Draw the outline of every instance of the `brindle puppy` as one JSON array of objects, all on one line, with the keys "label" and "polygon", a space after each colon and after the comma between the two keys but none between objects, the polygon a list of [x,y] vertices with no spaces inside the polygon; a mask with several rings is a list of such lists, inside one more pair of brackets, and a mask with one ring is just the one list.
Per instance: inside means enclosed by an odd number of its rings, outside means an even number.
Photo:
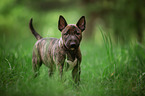
[{"label": "brindle puppy", "polygon": [[37,41],[35,44],[33,51],[33,56],[32,60],[33,64],[33,69],[35,73],[35,78],[38,74],[39,69],[43,62],[49,69],[49,76],[51,76],[52,75],[55,68],[55,67],[58,69],[61,76],[62,78],[64,64],[66,60],[67,65],[66,68],[68,69],[72,69],[72,75],[73,79],[77,84],[80,80],[80,76],[81,70],[80,66],[81,62],[81,52],[79,47],[82,37],[82,33],[85,29],[86,21],[85,22],[85,17],[83,16],[80,18],[76,25],[74,24],[69,24],[69,26],[63,16],[61,16],[59,17],[58,28],[61,32],[62,36],[60,39],[52,38],[43,38],[37,33],[33,27],[32,23],[32,19],[31,19],[29,24],[31,31],[35,37],[36,37]]}]

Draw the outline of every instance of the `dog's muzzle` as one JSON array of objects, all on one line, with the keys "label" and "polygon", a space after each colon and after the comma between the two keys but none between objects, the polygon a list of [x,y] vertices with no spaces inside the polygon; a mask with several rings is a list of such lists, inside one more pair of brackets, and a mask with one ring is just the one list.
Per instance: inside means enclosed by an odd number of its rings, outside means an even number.
[{"label": "dog's muzzle", "polygon": [[70,44],[70,48],[71,50],[75,50],[77,46],[76,42],[71,42]]}]

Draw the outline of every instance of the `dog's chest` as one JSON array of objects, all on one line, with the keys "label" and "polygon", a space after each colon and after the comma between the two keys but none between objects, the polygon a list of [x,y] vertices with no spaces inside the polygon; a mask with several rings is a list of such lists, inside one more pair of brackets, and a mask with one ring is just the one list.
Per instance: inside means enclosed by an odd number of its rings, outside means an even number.
[{"label": "dog's chest", "polygon": [[77,61],[78,61],[76,57],[74,61],[66,60],[67,66],[67,70],[71,70],[77,65]]}]

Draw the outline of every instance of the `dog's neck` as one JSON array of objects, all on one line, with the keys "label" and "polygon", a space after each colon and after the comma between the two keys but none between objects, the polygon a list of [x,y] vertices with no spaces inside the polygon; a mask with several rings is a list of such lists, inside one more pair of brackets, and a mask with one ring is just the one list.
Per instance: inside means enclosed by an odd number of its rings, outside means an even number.
[{"label": "dog's neck", "polygon": [[61,48],[65,51],[67,51],[68,50],[64,43],[63,44],[62,36],[59,40],[59,48]]},{"label": "dog's neck", "polygon": [[62,48],[63,47],[63,43],[62,36],[59,40],[59,47]]}]

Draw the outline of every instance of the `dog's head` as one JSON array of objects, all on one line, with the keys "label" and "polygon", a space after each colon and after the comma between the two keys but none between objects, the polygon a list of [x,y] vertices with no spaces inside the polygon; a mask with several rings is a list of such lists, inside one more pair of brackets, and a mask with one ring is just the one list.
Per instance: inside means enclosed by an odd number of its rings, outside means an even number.
[{"label": "dog's head", "polygon": [[86,21],[85,22],[85,17],[83,16],[81,17],[77,23],[78,24],[67,24],[67,23],[63,16],[60,16],[59,19],[58,25],[58,29],[60,30],[62,34],[62,38],[64,46],[68,49],[70,50],[74,50],[78,48],[80,44],[82,37],[82,33],[85,29]]}]

